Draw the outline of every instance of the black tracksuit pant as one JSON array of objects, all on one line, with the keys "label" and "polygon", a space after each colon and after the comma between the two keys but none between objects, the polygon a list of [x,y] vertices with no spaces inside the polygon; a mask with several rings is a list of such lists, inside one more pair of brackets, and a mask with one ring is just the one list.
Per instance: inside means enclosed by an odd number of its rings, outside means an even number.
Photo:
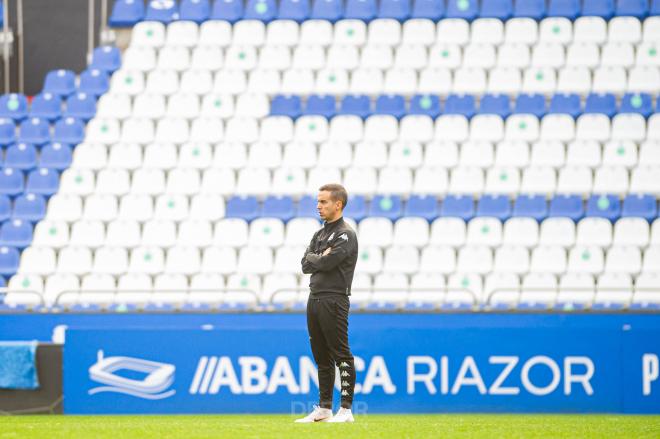
[{"label": "black tracksuit pant", "polygon": [[355,382],[355,374],[354,359],[349,347],[348,336],[348,317],[350,304],[348,295],[338,294],[321,294],[309,295],[307,306],[307,322],[312,352],[318,368],[319,394],[319,407],[332,409],[334,384],[335,380],[335,365],[339,368],[341,388],[341,407],[350,409],[352,405]]}]

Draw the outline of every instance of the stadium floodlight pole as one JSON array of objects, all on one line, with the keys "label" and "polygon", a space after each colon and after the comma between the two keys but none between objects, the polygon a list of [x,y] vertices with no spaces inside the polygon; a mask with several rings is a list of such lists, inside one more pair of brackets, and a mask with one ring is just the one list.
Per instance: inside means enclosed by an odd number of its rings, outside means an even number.
[{"label": "stadium floodlight pole", "polygon": [[18,63],[19,61],[18,69],[19,67],[18,84],[19,92],[22,93],[24,92],[24,50],[23,27],[23,0],[17,0],[17,27],[18,49]]},{"label": "stadium floodlight pole", "polygon": [[8,0],[3,0],[3,22],[4,44],[3,62],[4,66],[4,84],[5,92],[7,95],[10,91],[10,83],[9,48],[9,35],[8,12]]},{"label": "stadium floodlight pole", "polygon": [[94,32],[95,0],[88,0],[88,42],[87,59],[89,64],[91,61],[92,54],[94,47]]}]

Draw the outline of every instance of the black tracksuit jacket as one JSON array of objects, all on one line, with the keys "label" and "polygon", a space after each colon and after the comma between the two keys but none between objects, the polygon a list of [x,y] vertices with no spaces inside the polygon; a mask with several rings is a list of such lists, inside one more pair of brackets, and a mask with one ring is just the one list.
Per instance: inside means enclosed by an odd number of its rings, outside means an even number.
[{"label": "black tracksuit jacket", "polygon": [[[301,261],[303,274],[311,274],[310,285],[310,295],[329,294],[341,294],[350,295],[351,286],[358,255],[358,244],[355,231],[341,218],[331,223],[324,223],[323,227],[314,234]],[[328,255],[322,256],[324,251],[329,247],[333,248]]]}]

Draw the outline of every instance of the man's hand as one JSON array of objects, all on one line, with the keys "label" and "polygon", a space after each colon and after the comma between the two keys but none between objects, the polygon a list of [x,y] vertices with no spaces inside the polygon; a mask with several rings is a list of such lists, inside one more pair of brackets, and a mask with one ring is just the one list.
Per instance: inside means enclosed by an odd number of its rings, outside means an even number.
[{"label": "man's hand", "polygon": [[329,247],[323,252],[322,256],[326,256],[327,255],[331,252],[332,248],[333,247]]}]

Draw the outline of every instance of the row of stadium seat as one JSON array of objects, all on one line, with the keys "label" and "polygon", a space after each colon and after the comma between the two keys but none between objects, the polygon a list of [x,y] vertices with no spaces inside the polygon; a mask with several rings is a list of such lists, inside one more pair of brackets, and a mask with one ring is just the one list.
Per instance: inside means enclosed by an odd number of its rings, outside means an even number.
[{"label": "row of stadium seat", "polygon": [[356,195],[394,194],[405,195],[412,193],[441,196],[446,194],[467,195],[495,194],[560,195],[578,194],[585,197],[593,193],[612,193],[620,195],[646,193],[656,195],[660,193],[660,183],[657,178],[660,167],[656,166],[635,167],[629,171],[624,167],[604,167],[593,170],[586,166],[564,167],[557,171],[552,166],[535,166],[523,169],[511,167],[495,167],[485,170],[475,166],[450,169],[435,167],[425,167],[417,169],[386,167],[380,170],[370,167],[352,167],[342,171],[337,167],[328,168],[320,167],[312,169],[307,176],[304,168],[280,168],[272,172],[267,168],[244,168],[237,172],[229,168],[210,168],[206,170],[176,168],[166,172],[160,169],[138,169],[132,173],[125,169],[104,169],[96,175],[92,170],[75,168],[64,171],[60,183],[58,171],[41,167],[29,172],[26,184],[21,172],[6,167],[0,175],[0,194],[15,196],[25,191],[50,196],[59,190],[64,194],[87,195],[156,195],[166,193],[174,195],[191,195],[197,193],[228,195],[263,195],[265,186],[270,188],[269,194],[299,196],[315,192],[326,181],[340,181],[352,187],[352,193]]},{"label": "row of stadium seat", "polygon": [[[464,246],[455,251],[452,247],[430,245],[419,250],[412,246],[393,246],[383,251],[377,246],[366,247],[361,251],[356,271],[373,274],[380,273],[402,273],[410,275],[418,272],[487,274],[492,272],[523,274],[530,272],[559,274],[566,273],[624,273],[632,275],[643,273],[658,272],[660,264],[660,246],[652,246],[645,250],[628,246],[615,246],[605,250],[597,246],[578,245],[567,250],[559,246],[540,246],[530,249],[519,246],[504,246],[494,249],[483,246]],[[264,275],[273,272],[300,273],[300,259],[305,247],[280,247],[276,250],[265,247],[245,247],[238,250],[228,247],[207,247],[203,249],[177,246],[168,249],[154,246],[142,246],[129,249],[118,247],[101,247],[92,251],[87,247],[68,247],[60,252],[59,260],[53,248],[33,247],[26,249],[21,258],[21,273],[49,274],[55,272],[82,274],[93,273],[120,275],[128,272],[152,274],[165,273],[192,275],[199,273],[248,273]],[[15,254],[3,254],[0,258],[4,272],[18,269]],[[3,246],[11,253],[13,248]]]},{"label": "row of stadium seat", "polygon": [[59,96],[46,92],[34,96],[31,103],[29,112],[26,98],[22,95],[13,94],[0,96],[0,115],[7,123],[7,120],[21,121],[28,117],[41,118],[54,122],[63,117],[70,117],[80,119],[86,121],[90,119],[95,115],[96,105],[96,96],[81,92],[74,94],[67,98],[63,106],[64,102]]},{"label": "row of stadium seat", "polygon": [[[285,116],[295,119],[301,116],[322,116],[329,119],[337,115],[353,115],[365,118],[372,115],[388,115],[400,118],[409,115],[422,115],[436,118],[442,114],[456,114],[471,118],[476,114],[486,115],[493,114],[505,118],[512,114],[530,114],[539,118],[549,114],[567,114],[575,118],[583,114],[604,114],[610,117],[620,114],[634,113],[647,117],[660,110],[660,99],[654,109],[652,96],[644,93],[625,94],[618,106],[616,97],[610,93],[587,95],[583,106],[581,96],[574,94],[555,94],[548,101],[544,95],[518,94],[513,107],[509,95],[487,94],[479,98],[472,95],[450,95],[443,99],[436,95],[415,95],[407,102],[402,95],[380,95],[373,99],[365,95],[348,95],[338,101],[333,96],[325,95],[313,95],[306,98],[304,106],[302,97],[277,95],[273,97],[269,105],[267,98],[253,95],[242,95],[235,99],[232,95],[207,94],[201,99],[188,91],[169,95],[144,93],[133,97],[123,94],[106,94],[100,98],[96,115],[100,118],[123,119],[134,117],[140,119],[157,119],[165,117],[195,117],[228,119],[236,116],[261,115],[270,108],[270,116]],[[318,120],[307,118],[297,123],[308,126]]]},{"label": "row of stadium seat", "polygon": [[[439,217],[456,217],[467,221],[476,216],[495,217],[503,221],[511,217],[529,217],[540,221],[548,217],[566,217],[578,222],[583,216],[604,218],[614,221],[622,217],[637,217],[652,221],[659,215],[655,195],[627,195],[622,202],[618,196],[595,195],[590,197],[585,204],[580,196],[556,196],[548,202],[543,195],[520,195],[512,201],[505,195],[484,195],[476,201],[471,196],[447,195],[440,204],[435,196],[412,194],[404,201],[398,196],[377,195],[368,202],[361,194],[353,196],[345,211],[346,217],[359,221],[371,216],[382,217],[395,221],[404,216],[419,217],[432,221]],[[30,208],[31,215],[45,217],[52,221],[62,221],[70,223],[79,220],[97,220],[107,222],[117,220],[147,221],[154,219],[181,221],[186,219],[216,221],[224,217],[242,219],[249,222],[261,217],[277,218],[283,221],[288,221],[295,217],[314,218],[318,217],[316,199],[311,196],[302,196],[297,203],[289,196],[266,196],[262,203],[254,196],[241,197],[233,196],[225,200],[221,195],[200,193],[191,196],[159,194],[155,199],[148,195],[126,195],[119,197],[108,195],[89,195],[85,197],[71,194],[56,194],[50,200],[47,213],[43,209],[45,202],[37,195]],[[2,196],[0,203],[4,221],[9,218],[9,200]],[[17,205],[24,202],[20,196],[14,200],[13,218],[31,220],[17,215]],[[28,208],[22,207],[18,212],[25,212]]]},{"label": "row of stadium seat", "polygon": [[5,150],[4,147],[0,153],[0,166],[17,170],[30,170],[36,168],[51,168],[61,170],[68,168],[71,163],[72,157],[72,147],[67,144],[57,143],[50,143],[39,147],[29,143],[22,143],[10,144]]},{"label": "row of stadium seat", "polygon": [[238,95],[246,92],[266,95],[285,94],[309,95],[314,94],[329,94],[339,96],[350,94],[399,94],[410,96],[417,94],[435,94],[442,95],[455,94],[518,93],[551,95],[557,93],[614,93],[621,96],[625,93],[656,93],[660,86],[660,73],[657,67],[632,67],[629,71],[622,67],[599,67],[592,72],[586,67],[572,67],[559,70],[559,74],[552,68],[528,68],[523,71],[513,68],[496,68],[490,74],[482,68],[460,68],[453,73],[447,68],[427,68],[418,72],[413,69],[399,69],[389,70],[384,73],[376,69],[362,69],[351,72],[345,69],[325,69],[315,72],[310,69],[293,69],[285,71],[282,75],[276,70],[256,70],[248,74],[241,70],[222,69],[214,75],[208,71],[193,71],[185,73],[180,84],[178,74],[174,71],[156,70],[147,74],[139,71],[118,70],[111,81],[112,93],[136,95],[146,92],[156,94],[173,94],[180,90],[188,93],[201,94],[212,93]]},{"label": "row of stadium seat", "polygon": [[660,14],[660,2],[656,0],[607,0],[549,0],[546,7],[546,0],[461,0],[418,0],[412,1],[380,0],[347,0],[344,5],[344,0],[313,0],[311,7],[309,1],[281,0],[278,5],[277,0],[249,0],[244,7],[244,0],[215,0],[212,5],[210,0],[182,0],[180,6],[176,0],[166,2],[158,0],[149,1],[146,9],[143,1],[125,0],[115,0],[109,24],[117,27],[132,26],[142,20],[151,20],[167,23],[178,20],[201,22],[208,20],[222,20],[232,22],[243,20],[260,20],[266,22],[277,19],[302,21],[310,18],[333,21],[345,18],[369,21],[377,18],[403,20],[411,17],[437,20],[444,17],[471,20],[479,18],[491,18],[506,19],[510,17],[527,17],[538,19],[548,16],[565,17],[573,20],[580,16],[597,16],[609,18],[615,15],[642,17]]},{"label": "row of stadium seat", "polygon": [[[624,95],[617,106],[616,95],[609,93],[587,95],[584,102],[578,94],[558,94],[551,97],[549,102],[543,94],[519,94],[514,99],[502,94],[486,94],[479,99],[472,95],[449,95],[443,100],[434,95],[414,95],[407,104],[404,97],[400,95],[380,95],[374,99],[361,95],[349,95],[338,101],[332,96],[311,95],[305,101],[304,107],[300,97],[277,95],[271,99],[271,115],[288,116],[296,119],[302,115],[318,115],[330,118],[338,114],[358,115],[365,118],[371,115],[390,115],[401,118],[407,115],[426,115],[434,118],[442,114],[460,114],[470,118],[477,114],[495,114],[504,118],[512,114],[530,114],[541,117],[547,114],[563,113],[576,117],[582,114],[599,113],[612,117],[618,113],[636,113],[648,117],[654,112],[652,95],[644,93],[629,93]],[[108,95],[101,98],[100,105],[104,117],[128,117],[129,111],[113,113],[112,106],[105,103],[105,99],[125,100],[114,95]],[[212,95],[203,99],[200,114],[204,115],[209,105],[206,101],[216,97]],[[230,116],[235,113],[233,98],[226,96],[231,110]],[[660,100],[656,99],[655,112],[660,112]],[[148,117],[144,112],[138,116]],[[136,107],[139,97],[135,101]]]},{"label": "row of stadium seat", "polygon": [[[423,217],[403,217],[395,221],[381,217],[367,217],[357,225],[353,219],[346,217],[359,233],[361,245],[381,247],[408,245],[416,246],[439,245],[456,247],[478,245],[493,247],[512,245],[531,247],[538,245],[570,247],[576,244],[603,247],[613,246],[660,246],[660,221],[656,219],[650,226],[646,219],[637,217],[623,217],[614,223],[603,217],[585,217],[576,223],[568,217],[551,217],[540,222],[528,217],[513,217],[503,222],[497,217],[484,216],[471,219],[467,222],[458,217],[441,217],[430,223]],[[107,225],[103,221],[82,217],[70,225],[66,221],[41,220],[36,228],[34,238],[28,236],[35,247],[65,248],[69,245],[95,248],[103,246],[118,247],[158,246],[162,247],[183,246],[205,247],[210,246],[255,247],[306,246],[308,237],[319,229],[318,220],[311,218],[295,218],[286,223],[276,218],[261,217],[249,223],[243,219],[230,217],[218,220],[196,219],[173,220],[157,218],[141,222],[136,220],[108,220]],[[21,232],[31,234],[30,223],[14,221],[3,223],[0,229],[0,245],[17,246],[16,239]],[[28,266],[26,270],[40,270]]]},{"label": "row of stadium seat", "polygon": [[[176,168],[191,169],[226,168],[241,171],[245,168],[268,168],[280,173],[293,172],[292,176],[317,180],[313,173],[301,175],[300,170],[318,173],[317,168],[401,168],[405,170],[438,168],[445,169],[478,167],[484,169],[495,167],[505,170],[509,168],[524,169],[530,167],[586,167],[596,171],[600,168],[621,168],[660,166],[660,147],[657,141],[645,141],[638,146],[632,141],[614,140],[601,144],[595,140],[570,142],[566,145],[558,141],[528,142],[518,140],[493,143],[485,141],[447,142],[432,142],[426,143],[397,141],[389,144],[381,141],[359,142],[354,146],[347,142],[322,142],[318,148],[312,143],[300,141],[290,143],[281,148],[279,144],[260,142],[249,145],[238,143],[212,145],[204,143],[185,143],[180,146],[160,143],[150,144],[143,148],[137,144],[122,143],[109,146],[83,143],[76,149],[73,167],[77,169],[102,170],[101,168],[135,170],[139,168],[168,170]],[[28,144],[19,144],[7,148],[5,167],[26,170],[34,168],[34,147]],[[42,148],[41,166],[59,169],[59,164],[70,161],[70,152],[56,144]],[[328,171],[337,176],[336,171]]]},{"label": "row of stadium seat", "polygon": [[429,48],[422,45],[403,45],[393,49],[384,46],[370,45],[360,48],[349,46],[332,46],[326,49],[321,46],[298,46],[292,50],[284,46],[269,46],[261,49],[245,46],[231,46],[226,49],[200,46],[190,51],[186,48],[169,47],[158,50],[150,48],[129,48],[125,53],[123,69],[147,72],[156,69],[182,71],[190,69],[215,71],[221,68],[245,71],[257,69],[282,71],[290,68],[318,70],[325,69],[345,69],[349,70],[364,69],[383,70],[391,68],[421,70],[429,67],[455,70],[462,68],[481,68],[490,70],[496,68],[522,69],[530,67],[544,68],[585,67],[591,68],[608,67],[660,66],[656,42],[635,45],[628,43],[609,43],[600,48],[594,43],[577,43],[569,45],[566,49],[560,44],[554,43],[539,44],[531,48],[518,44],[506,44],[498,47],[488,44],[469,44],[462,49],[457,45],[437,44]]},{"label": "row of stadium seat", "polygon": [[[540,302],[547,306],[557,301],[568,303],[613,302],[623,305],[633,301],[658,305],[660,301],[660,273],[649,272],[638,275],[635,279],[628,273],[606,273],[598,275],[587,273],[568,273],[561,275],[545,272],[535,272],[522,275],[502,272],[488,274],[421,272],[411,275],[394,272],[371,275],[363,272],[355,274],[351,304],[361,309],[369,302],[405,301],[409,294],[424,302],[445,300],[457,304],[508,302]],[[262,276],[247,273],[234,273],[227,276],[227,280],[219,273],[198,273],[190,276],[175,272],[152,275],[145,273],[127,273],[116,277],[108,273],[96,273],[79,276],[71,273],[60,273],[43,276],[31,274],[17,274],[9,280],[9,293],[5,299],[6,304],[40,304],[42,298],[47,304],[60,303],[94,303],[98,304],[162,302],[166,303],[203,302],[256,302],[256,298],[264,304],[288,300],[307,300],[309,276],[297,276],[292,273],[270,273]],[[64,291],[77,293],[66,297],[57,298]]]},{"label": "row of stadium seat", "polygon": [[[98,117],[91,120],[87,127],[85,142],[112,145],[120,142],[141,144],[160,143],[181,144],[189,142],[217,143],[221,141],[245,143],[266,142],[276,143],[301,142],[322,143],[328,141],[359,143],[363,141],[380,142],[427,142],[436,141],[451,142],[476,141],[497,142],[503,140],[532,142],[538,140],[569,142],[574,140],[606,142],[610,140],[653,141],[660,139],[660,116],[654,115],[647,120],[641,115],[628,113],[618,114],[611,119],[602,113],[583,114],[576,120],[568,113],[555,113],[539,118],[531,114],[514,114],[506,118],[491,114],[478,115],[471,120],[460,114],[441,115],[435,121],[427,115],[412,115],[399,121],[391,115],[374,115],[365,120],[355,115],[338,115],[329,120],[323,117],[309,117],[295,122],[289,117],[266,117],[267,108],[253,110],[259,114],[231,118],[225,124],[220,118],[195,115],[193,106],[191,114],[152,119],[134,117],[124,120]],[[37,124],[27,123],[28,132],[17,140],[28,143],[43,144],[49,142],[49,126],[38,119]],[[66,119],[61,126],[63,134],[56,141],[67,143],[82,136],[83,124],[75,120],[71,126]],[[191,124],[187,118],[193,119]]]},{"label": "row of stadium seat", "polygon": [[[493,274],[483,277],[476,274],[457,274],[446,277],[439,273],[419,273],[410,277],[400,274],[382,274],[374,276],[358,272],[354,278],[351,305],[353,310],[389,308],[424,309],[483,309],[507,305],[505,309],[516,305],[521,309],[547,309],[559,303],[558,309],[568,310],[585,307],[619,309],[625,307],[657,310],[660,305],[658,301],[660,274],[648,273],[640,275],[634,280],[627,274],[604,274],[597,277],[587,274],[565,274],[558,279],[552,274],[533,273],[520,277],[514,274]],[[45,303],[54,303],[76,311],[99,310],[93,306],[126,312],[126,305],[146,306],[147,311],[167,310],[167,305],[177,305],[189,310],[207,307],[226,309],[249,307],[255,309],[290,308],[304,310],[308,294],[309,277],[282,273],[263,276],[234,274],[225,279],[222,275],[201,273],[193,276],[188,280],[184,275],[176,274],[149,275],[132,273],[123,275],[116,279],[110,274],[91,274],[80,277],[69,274],[55,274],[45,278],[34,275],[15,275],[9,282],[10,291],[0,311],[11,310],[27,305],[33,307],[41,304],[41,296],[32,292],[45,290]]]},{"label": "row of stadium seat", "polygon": [[28,143],[39,145],[43,145],[50,142],[62,143],[74,145],[83,141],[85,134],[85,121],[71,117],[61,119],[52,125],[47,118],[32,117],[21,122],[18,130],[20,133],[16,134],[17,128],[13,120],[4,118],[0,118],[0,144],[4,145],[8,145],[15,142]]},{"label": "row of stadium seat", "polygon": [[[619,17],[608,21],[594,17],[585,17],[572,22],[563,18],[549,18],[539,22],[529,19],[512,19],[505,22],[492,19],[475,20],[472,24],[464,20],[454,19],[441,20],[436,23],[429,20],[407,20],[402,23],[392,20],[377,20],[367,24],[359,20],[342,20],[334,23],[318,20],[310,20],[299,24],[292,21],[276,21],[266,25],[257,21],[240,21],[233,25],[224,21],[208,21],[199,26],[191,22],[176,22],[167,26],[156,22],[143,22],[134,27],[130,43],[131,48],[147,47],[152,48],[170,47],[178,48],[242,46],[246,47],[275,46],[293,47],[298,46],[362,46],[367,45],[391,47],[401,44],[430,46],[436,44],[444,44],[462,46],[469,44],[517,44],[529,46],[538,43],[556,43],[565,45],[572,43],[622,43],[657,42],[660,37],[658,26],[660,17],[652,17],[643,21],[630,17]],[[110,49],[100,49],[93,54],[99,61],[108,60],[112,66],[117,63],[118,54]],[[97,64],[94,60],[92,66]]]}]

